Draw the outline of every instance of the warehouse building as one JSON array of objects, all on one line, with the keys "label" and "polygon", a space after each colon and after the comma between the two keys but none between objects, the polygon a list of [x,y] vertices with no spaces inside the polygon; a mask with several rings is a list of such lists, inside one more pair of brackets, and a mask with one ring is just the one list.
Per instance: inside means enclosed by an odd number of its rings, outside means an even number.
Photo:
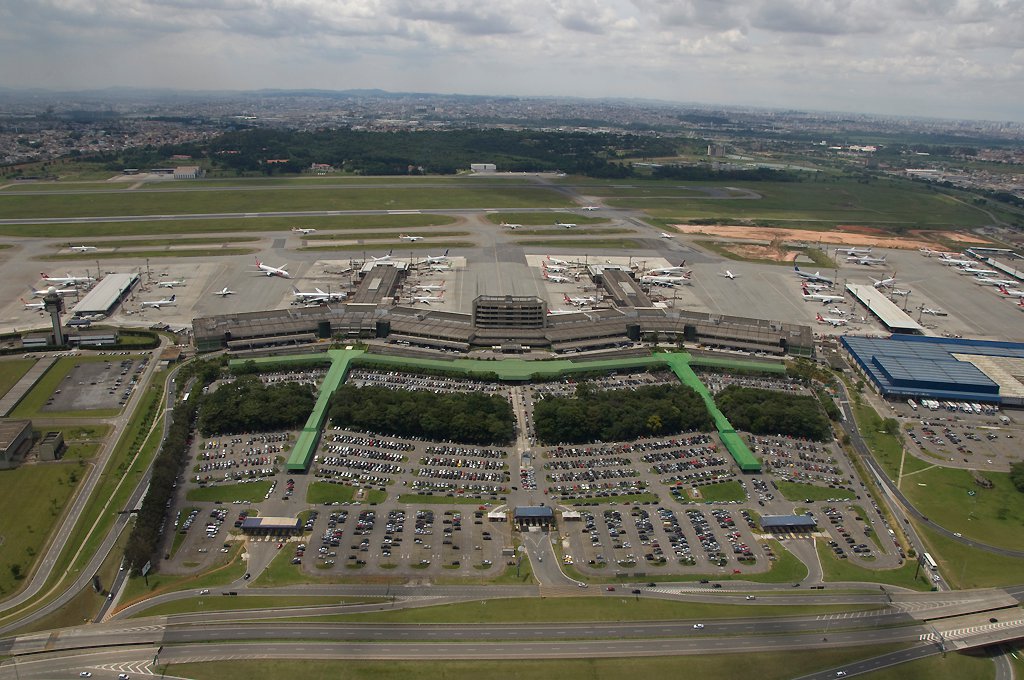
[{"label": "warehouse building", "polygon": [[1019,376],[1024,376],[1024,343],[901,335],[894,335],[890,338],[842,337],[841,343],[856,365],[884,397],[894,399],[917,399],[1024,406],[1024,384]]},{"label": "warehouse building", "polygon": [[135,272],[126,274],[108,274],[72,308],[72,314],[79,317],[95,315],[105,316],[111,313],[117,304],[127,297],[134,286],[138,284],[140,277]]},{"label": "warehouse building", "polygon": [[6,469],[14,467],[17,462],[32,445],[32,421],[26,420],[0,419],[0,469]]}]

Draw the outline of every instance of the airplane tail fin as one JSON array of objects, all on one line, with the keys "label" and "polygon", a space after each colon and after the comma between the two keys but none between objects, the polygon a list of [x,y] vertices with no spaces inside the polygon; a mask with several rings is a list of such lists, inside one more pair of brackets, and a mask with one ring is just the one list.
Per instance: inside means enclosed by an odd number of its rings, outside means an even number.
[{"label": "airplane tail fin", "polygon": [[446,256],[448,256],[449,252],[449,250],[447,247],[443,255]]},{"label": "airplane tail fin", "polygon": [[1003,285],[999,285],[998,289],[1000,293],[1008,295],[1009,294],[1007,288]]},{"label": "airplane tail fin", "polygon": [[171,302],[174,302],[176,298],[176,295],[172,295],[170,299]]},{"label": "airplane tail fin", "polygon": [[259,267],[263,265],[258,257],[255,257],[255,262],[258,268]]},{"label": "airplane tail fin", "polygon": [[816,317],[817,321],[822,322],[825,320],[823,318],[820,314],[816,314]]},{"label": "airplane tail fin", "polygon": [[565,301],[571,303],[571,301],[566,293],[563,296]]}]

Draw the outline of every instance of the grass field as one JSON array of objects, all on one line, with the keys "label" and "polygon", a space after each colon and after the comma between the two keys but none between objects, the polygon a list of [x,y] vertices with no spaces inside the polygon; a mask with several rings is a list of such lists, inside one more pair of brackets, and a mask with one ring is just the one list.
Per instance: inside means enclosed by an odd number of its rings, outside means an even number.
[{"label": "grass field", "polygon": [[271,487],[271,481],[253,481],[189,489],[186,495],[187,501],[198,502],[213,502],[220,501],[224,503],[230,503],[236,500],[254,502],[259,502],[263,500]]},{"label": "grass field", "polygon": [[642,247],[639,241],[632,239],[582,239],[534,239],[516,240],[517,245],[524,246],[543,246],[555,248],[571,248],[578,252],[586,253],[590,249],[602,250],[611,249],[620,249],[624,250],[637,249]]},{"label": "grass field", "polygon": [[848,489],[823,487],[809,484],[781,481],[777,482],[778,489],[787,500],[796,502],[808,500],[815,501],[824,501],[834,499],[849,500],[854,498],[855,494]]},{"label": "grass field", "polygon": [[1006,557],[971,548],[933,532],[926,527],[917,528],[924,539],[928,551],[939,565],[939,573],[952,586],[957,589],[1006,586],[1020,583],[1020,575],[1024,569],[1024,560]]},{"label": "grass field", "polygon": [[[402,230],[396,229],[389,232],[373,232],[353,231],[306,235],[301,237],[305,240],[312,242],[326,240],[330,241],[359,239],[366,240],[398,240]],[[461,231],[432,231],[430,232],[417,232],[415,236],[421,236],[424,241],[443,238],[468,236],[471,232]],[[418,242],[400,241],[404,243],[419,243]]]},{"label": "grass field", "polygon": [[719,483],[707,485],[699,487],[701,499],[692,501],[694,503],[713,502],[743,501],[748,497],[744,488],[738,481],[728,481]]},{"label": "grass field", "polygon": [[255,236],[234,235],[229,237],[218,237],[205,238],[195,237],[184,237],[157,239],[141,239],[126,241],[89,241],[77,242],[71,245],[84,245],[99,248],[125,248],[158,247],[175,246],[220,245],[244,242],[254,242],[260,239]]},{"label": "grass field", "polygon": [[24,577],[28,575],[55,523],[68,499],[85,474],[75,464],[45,463],[20,466],[11,470],[0,470],[0,517],[5,518],[0,525],[0,596],[12,593],[22,582],[14,577],[14,568]]},{"label": "grass field", "polygon": [[505,188],[494,185],[472,187],[454,185],[449,187],[399,187],[321,188],[311,191],[282,187],[259,190],[185,191],[172,189],[143,193],[126,192],[73,194],[11,195],[0,192],[0,211],[7,219],[43,217],[50,218],[119,215],[175,215],[195,213],[242,213],[333,210],[391,210],[506,207],[515,208],[565,207],[571,204],[567,198],[553,190],[542,188]]},{"label": "grass field", "polygon": [[[250,583],[250,588],[270,588],[311,583],[320,584],[343,583],[357,580],[349,576],[349,570],[344,570],[340,564],[333,571],[311,576],[302,571],[301,565],[292,565],[293,553],[289,550],[281,550],[273,559],[266,569]],[[371,580],[378,583],[399,582],[404,579],[390,579],[386,576]]]},{"label": "grass field", "polygon": [[365,215],[311,216],[303,217],[298,226],[296,218],[230,218],[119,222],[101,222],[85,224],[0,225],[0,235],[13,236],[63,238],[73,239],[121,236],[140,236],[158,234],[246,233],[289,230],[293,226],[311,227],[326,231],[339,230],[381,228],[404,228],[447,225],[454,222],[453,218],[443,215],[404,214],[400,215]]},{"label": "grass field", "polygon": [[921,591],[931,590],[931,583],[925,569],[918,572],[915,560],[908,560],[901,568],[886,570],[868,569],[854,564],[852,559],[842,560],[835,556],[825,541],[816,541],[815,545],[823,571],[825,582],[859,581],[900,586]]},{"label": "grass field", "polygon": [[570,233],[563,229],[554,228],[534,229],[524,229],[516,230],[513,235],[518,238],[543,236],[546,237],[563,237],[568,233],[575,237],[588,236],[598,236],[622,234],[626,233],[631,234],[635,231],[628,228],[606,227],[596,227],[594,228],[581,228],[573,229]]},{"label": "grass field", "polygon": [[657,503],[659,499],[658,495],[653,493],[642,493],[638,494],[624,494],[616,496],[598,497],[571,499],[564,500],[565,504],[576,506],[601,505],[609,505],[640,503],[646,502]]},{"label": "grass field", "polygon": [[30,358],[28,359],[11,359],[0,361],[0,396],[4,395],[29,371],[37,360]]},{"label": "grass field", "polygon": [[365,243],[359,242],[333,243],[329,245],[305,246],[295,249],[301,251],[359,251],[371,249],[382,249],[386,248],[399,251],[408,250],[424,250],[428,249],[440,253],[441,249],[458,248],[472,248],[476,246],[475,242],[461,241],[438,241],[409,243],[397,240],[397,234],[392,242],[383,242]]},{"label": "grass field", "polygon": [[181,576],[157,573],[150,573],[147,586],[145,577],[130,577],[125,586],[120,603],[122,607],[144,598],[159,594],[194,588],[198,589],[211,588],[232,583],[242,578],[246,570],[246,564],[241,558],[243,544],[238,544],[223,560],[214,564],[208,571],[190,576]]},{"label": "grass field", "polygon": [[[901,645],[881,645],[869,647],[790,651],[756,654],[729,653],[708,655],[542,660],[525,658],[512,660],[480,661],[447,660],[439,661],[417,660],[413,661],[321,660],[292,659],[280,660],[260,659],[171,665],[161,669],[168,675],[205,680],[247,680],[258,677],[300,677],[304,680],[357,680],[395,678],[410,680],[476,680],[500,676],[524,680],[621,680],[629,676],[648,678],[757,678],[761,680],[784,680],[833,669],[865,659],[902,649]],[[873,672],[865,677],[875,680],[984,680],[995,677],[994,665],[987,657],[950,654],[935,656]]]},{"label": "grass field", "polygon": [[77,261],[84,260],[88,261],[136,258],[197,257],[210,258],[224,256],[232,256],[250,254],[260,252],[255,248],[224,248],[201,248],[146,250],[135,250],[127,248],[123,248],[113,252],[91,252],[42,255],[34,259],[46,261]]},{"label": "grass field", "polygon": [[421,494],[403,494],[398,497],[398,503],[417,505],[482,505],[494,502],[487,499],[482,499],[464,496],[431,495]]},{"label": "grass field", "polygon": [[[642,209],[653,217],[681,221],[696,219],[749,220],[759,223],[828,229],[838,225],[858,224],[904,228],[959,229],[988,224],[991,220],[986,214],[950,197],[907,182],[892,180],[877,180],[865,185],[854,180],[821,178],[817,181],[786,183],[762,182],[730,182],[729,186],[748,189],[762,195],[761,199],[724,200],[686,196],[659,198],[645,197],[617,198],[609,197],[606,204],[620,208]],[[721,186],[702,181],[701,186]]]},{"label": "grass field", "polygon": [[[342,503],[351,502],[355,499],[356,487],[328,482],[313,482],[307,488],[306,503],[313,504]],[[363,496],[359,499],[362,504],[376,504],[384,502],[387,496],[386,492],[375,489],[369,489],[364,492]]]},{"label": "grass field", "polygon": [[546,225],[553,226],[557,223],[571,223],[579,225],[590,225],[608,222],[606,218],[586,216],[568,212],[523,213],[511,212],[502,212],[498,213],[488,213],[485,218],[496,225],[503,223],[514,224],[521,224],[525,226],[542,226]]},{"label": "grass field", "polygon": [[905,478],[901,489],[921,513],[948,530],[961,532],[965,537],[996,546],[1018,550],[1024,550],[1024,495],[1016,490],[1006,473],[985,472],[983,476],[993,483],[993,489],[985,489],[976,484],[970,471],[943,467],[932,467]]}]

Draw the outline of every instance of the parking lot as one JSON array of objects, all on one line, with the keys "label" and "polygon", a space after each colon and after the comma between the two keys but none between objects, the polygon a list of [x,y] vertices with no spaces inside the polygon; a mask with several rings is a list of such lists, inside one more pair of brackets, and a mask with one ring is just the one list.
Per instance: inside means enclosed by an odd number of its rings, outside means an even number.
[{"label": "parking lot", "polygon": [[118,409],[124,406],[134,390],[138,380],[148,364],[150,358],[127,352],[102,352],[98,354],[105,360],[78,362],[61,382],[42,408],[42,412],[61,412],[103,409]]}]

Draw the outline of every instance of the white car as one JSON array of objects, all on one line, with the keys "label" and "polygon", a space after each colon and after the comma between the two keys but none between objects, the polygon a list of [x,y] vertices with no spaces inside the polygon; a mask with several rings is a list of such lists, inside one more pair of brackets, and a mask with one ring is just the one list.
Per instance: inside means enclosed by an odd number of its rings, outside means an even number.
[{"label": "white car", "polygon": [[84,671],[80,672],[79,677],[85,678],[89,678],[92,677],[92,673],[88,671]]},{"label": "white car", "polygon": [[694,624],[693,625],[693,629],[702,629],[704,628],[704,624],[702,623],[696,623]]},{"label": "white car", "polygon": [[130,676],[128,674],[124,673],[120,673],[118,676],[118,680],[130,680]]},{"label": "white car", "polygon": [[210,593],[210,590],[208,589],[201,589],[198,594],[201,595],[206,595]]}]

